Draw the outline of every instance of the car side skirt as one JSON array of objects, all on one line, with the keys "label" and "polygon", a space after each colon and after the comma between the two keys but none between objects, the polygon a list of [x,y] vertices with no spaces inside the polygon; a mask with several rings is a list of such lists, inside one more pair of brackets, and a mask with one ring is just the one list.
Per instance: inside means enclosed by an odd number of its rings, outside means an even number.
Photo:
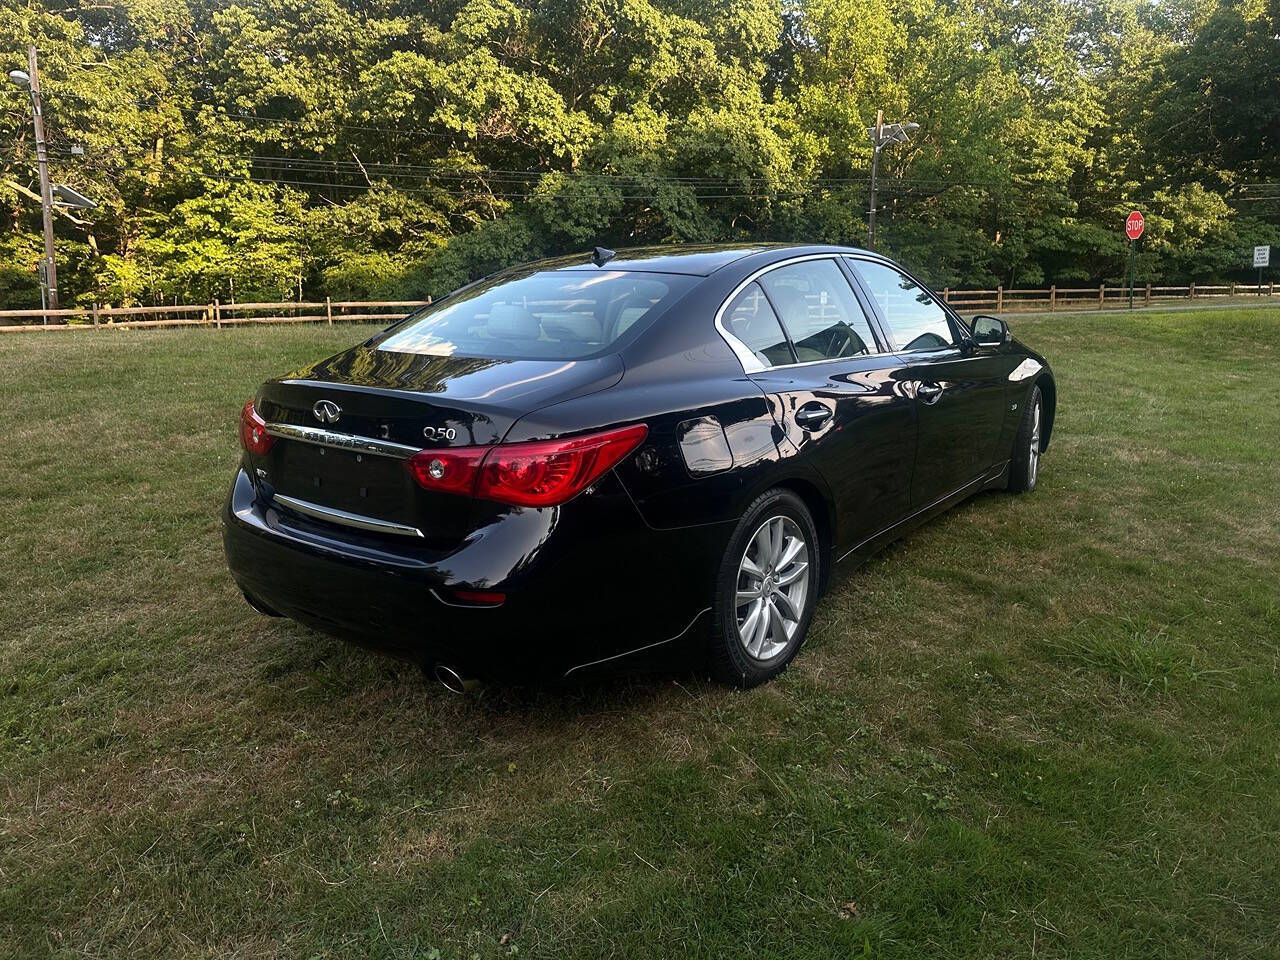
[{"label": "car side skirt", "polygon": [[938,515],[974,495],[989,489],[996,489],[1005,485],[1008,479],[1009,461],[1005,460],[994,465],[982,475],[858,543],[837,557],[836,563],[848,563],[854,566],[861,564],[878,552]]}]

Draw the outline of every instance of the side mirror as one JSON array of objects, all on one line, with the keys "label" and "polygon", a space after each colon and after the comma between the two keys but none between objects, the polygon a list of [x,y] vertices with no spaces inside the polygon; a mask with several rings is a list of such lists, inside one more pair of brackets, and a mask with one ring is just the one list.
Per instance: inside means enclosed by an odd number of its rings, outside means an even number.
[{"label": "side mirror", "polygon": [[1005,343],[1009,338],[1009,331],[1006,323],[998,317],[987,315],[980,315],[973,318],[971,322],[971,329],[976,342],[983,345],[999,345]]}]

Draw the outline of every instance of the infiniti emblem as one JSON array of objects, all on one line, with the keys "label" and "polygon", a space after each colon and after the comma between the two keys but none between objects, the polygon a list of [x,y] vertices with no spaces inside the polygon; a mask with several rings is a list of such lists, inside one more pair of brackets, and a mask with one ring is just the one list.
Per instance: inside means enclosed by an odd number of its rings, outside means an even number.
[{"label": "infiniti emblem", "polygon": [[316,401],[313,405],[312,410],[313,414],[317,420],[323,423],[334,423],[338,421],[341,415],[341,408],[334,402],[330,400],[325,399]]}]

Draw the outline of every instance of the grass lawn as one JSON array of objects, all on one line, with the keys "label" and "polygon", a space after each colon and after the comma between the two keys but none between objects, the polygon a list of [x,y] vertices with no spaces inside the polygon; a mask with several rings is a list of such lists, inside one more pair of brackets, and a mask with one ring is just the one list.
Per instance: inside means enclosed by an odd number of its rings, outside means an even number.
[{"label": "grass lawn", "polygon": [[238,408],[261,380],[354,342],[364,331],[340,327],[11,335],[0,340],[0,822],[0,957],[750,957],[1277,957],[1280,940],[1280,312],[1239,310],[1015,319],[1014,331],[1053,360],[1060,390],[1057,432],[1033,496],[982,495],[858,569],[839,573],[801,657],[779,682],[743,695],[685,676],[617,682],[557,693],[491,689],[478,699],[455,698],[407,666],[249,611],[223,569],[218,510],[237,458]]}]

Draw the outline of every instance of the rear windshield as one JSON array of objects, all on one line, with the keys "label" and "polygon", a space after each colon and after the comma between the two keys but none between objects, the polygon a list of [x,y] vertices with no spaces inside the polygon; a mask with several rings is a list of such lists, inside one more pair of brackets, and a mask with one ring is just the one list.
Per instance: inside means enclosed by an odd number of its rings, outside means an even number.
[{"label": "rear windshield", "polygon": [[514,359],[580,359],[606,350],[632,328],[653,318],[664,306],[678,298],[694,284],[696,278],[681,275],[614,271],[547,271],[475,285],[409,319],[378,346],[382,350],[404,353]]}]

